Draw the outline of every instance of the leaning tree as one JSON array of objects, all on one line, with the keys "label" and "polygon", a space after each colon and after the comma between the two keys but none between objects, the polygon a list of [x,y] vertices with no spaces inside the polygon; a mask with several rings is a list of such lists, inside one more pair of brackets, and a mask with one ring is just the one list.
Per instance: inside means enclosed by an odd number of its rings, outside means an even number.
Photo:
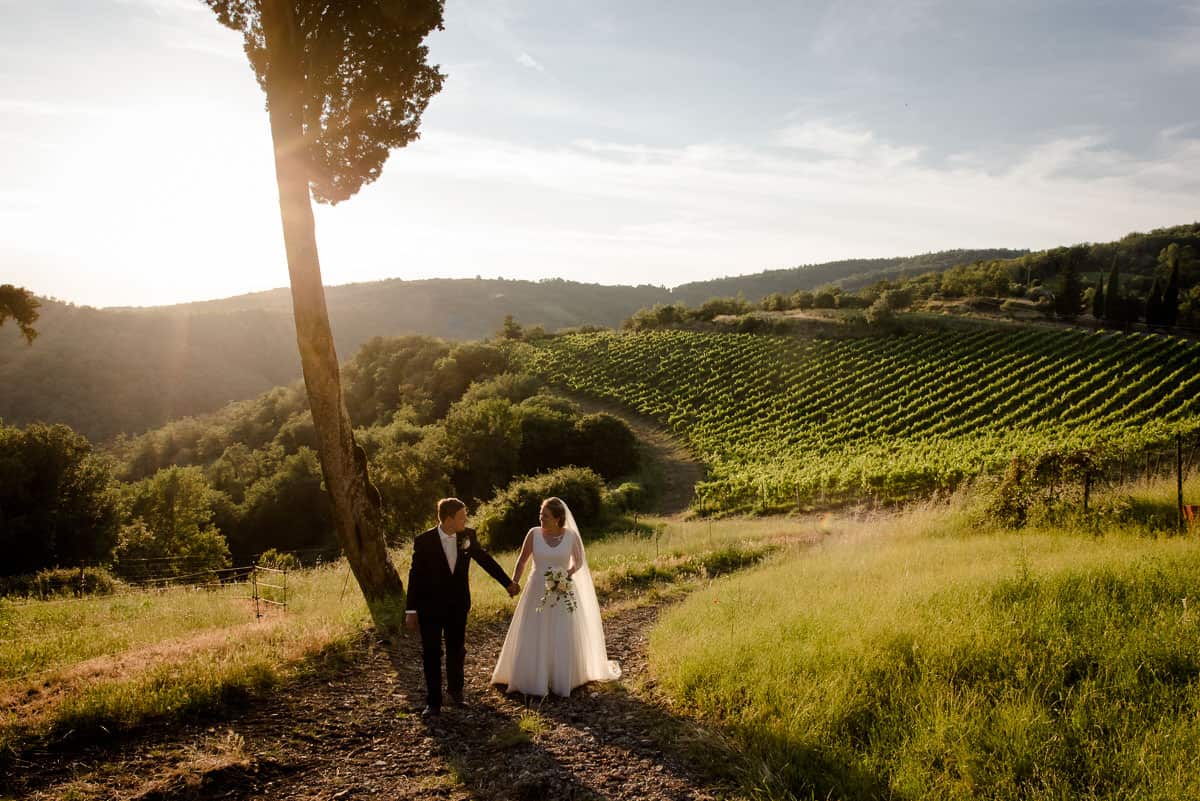
[{"label": "leaning tree", "polygon": [[336,205],[379,177],[390,151],[417,139],[421,115],[445,78],[436,67],[426,63],[428,52],[423,43],[428,33],[442,27],[444,0],[204,0],[221,23],[243,34],[245,52],[261,88],[266,94],[298,344],[326,485],[332,500],[337,537],[378,624],[392,625],[395,604],[403,594],[403,584],[387,553],[377,493],[369,481],[365,454],[355,441],[340,382],[339,368],[326,305],[315,237],[312,200]]}]

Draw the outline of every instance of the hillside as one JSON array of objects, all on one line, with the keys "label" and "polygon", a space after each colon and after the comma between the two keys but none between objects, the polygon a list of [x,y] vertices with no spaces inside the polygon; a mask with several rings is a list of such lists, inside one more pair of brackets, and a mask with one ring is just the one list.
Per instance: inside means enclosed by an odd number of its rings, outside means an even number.
[{"label": "hillside", "polygon": [[893,280],[933,272],[940,272],[956,266],[982,261],[1017,259],[1029,252],[1021,250],[999,249],[976,249],[972,250],[953,250],[908,257],[845,260],[769,271],[745,276],[735,276],[680,285],[672,290],[672,301],[695,305],[714,297],[732,297],[740,294],[754,302],[773,293],[788,293],[798,290],[812,290],[825,285],[837,285],[849,291],[884,280]]},{"label": "hillside", "polygon": [[[279,290],[216,301],[145,309],[95,309],[44,300],[35,345],[27,347],[12,325],[0,330],[0,419],[17,426],[35,420],[65,423],[98,442],[123,432],[136,434],[176,418],[212,411],[230,401],[246,399],[301,376],[288,291]],[[328,304],[340,357],[346,361],[371,337],[418,333],[458,340],[480,339],[495,333],[508,313],[525,323],[555,329],[580,325],[615,326],[636,309],[667,296],[657,287],[612,287],[557,281],[532,282],[467,280],[414,282],[388,281],[328,288]]]},{"label": "hillside", "polygon": [[[65,423],[98,442],[123,433],[136,434],[180,417],[215,410],[228,401],[248,398],[300,377],[288,289],[279,289],[218,300],[163,307],[94,309],[44,299],[36,344],[28,348],[12,325],[0,329],[0,420],[18,425],[37,420]],[[492,336],[510,313],[524,325],[555,330],[579,326],[617,327],[639,308],[717,292],[757,298],[762,286],[820,283],[845,277],[872,265],[873,261],[852,261],[798,268],[764,279],[754,276],[684,285],[673,290],[655,286],[612,286],[552,280],[538,282],[482,279],[404,281],[399,279],[328,287],[327,299],[339,354],[344,361],[371,337],[416,333],[461,341]],[[903,262],[929,260],[945,267],[995,251],[955,251],[916,259],[878,260],[884,270]]]},{"label": "hillside", "polygon": [[558,337],[526,352],[530,368],[566,389],[625,404],[664,423],[689,442],[710,468],[709,480],[697,488],[702,504],[719,510],[785,509],[870,495],[883,499],[900,499],[956,486],[963,478],[1000,469],[1015,455],[1096,447],[1123,454],[1167,439],[1172,431],[1200,429],[1200,344],[1171,337],[1036,328],[980,326],[968,332],[937,328],[855,339],[808,339],[666,330],[631,334],[595,333]]}]

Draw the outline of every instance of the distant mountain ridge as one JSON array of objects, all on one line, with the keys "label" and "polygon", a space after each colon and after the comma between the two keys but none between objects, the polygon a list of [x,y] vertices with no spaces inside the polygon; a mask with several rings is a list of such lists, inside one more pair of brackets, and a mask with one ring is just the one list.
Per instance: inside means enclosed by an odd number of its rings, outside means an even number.
[{"label": "distant mountain ridge", "polygon": [[729,277],[680,285],[671,290],[672,300],[694,305],[702,303],[710,298],[743,295],[752,302],[777,292],[786,294],[796,290],[810,290],[830,284],[851,290],[883,280],[891,280],[899,277],[946,270],[959,265],[982,261],[1017,258],[1028,253],[1028,250],[999,249],[959,249],[908,257],[846,260],[767,271],[750,275]]}]

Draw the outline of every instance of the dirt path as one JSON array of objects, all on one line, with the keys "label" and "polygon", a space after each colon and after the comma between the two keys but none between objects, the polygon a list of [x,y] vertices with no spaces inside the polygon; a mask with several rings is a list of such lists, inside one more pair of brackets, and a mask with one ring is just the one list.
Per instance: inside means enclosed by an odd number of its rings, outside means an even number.
[{"label": "dirt path", "polygon": [[653,506],[645,511],[651,514],[671,516],[680,514],[687,510],[693,501],[695,485],[705,477],[705,468],[688,448],[653,419],[616,404],[598,400],[587,396],[563,392],[565,396],[578,403],[587,413],[606,412],[622,419],[631,427],[639,441],[644,459],[648,460],[651,477],[657,485]]},{"label": "dirt path", "polygon": [[109,744],[25,756],[10,792],[28,799],[612,799],[709,799],[735,796],[717,767],[732,756],[717,736],[670,712],[657,695],[646,671],[646,632],[663,608],[660,604],[606,608],[609,655],[621,662],[624,674],[619,683],[581,687],[568,699],[505,696],[487,682],[504,634],[503,622],[476,628],[469,635],[467,667],[468,709],[448,709],[431,725],[418,716],[424,697],[417,638],[410,636],[387,648],[365,641],[359,658],[335,675],[310,679],[253,702],[232,717],[218,722],[160,725]]}]

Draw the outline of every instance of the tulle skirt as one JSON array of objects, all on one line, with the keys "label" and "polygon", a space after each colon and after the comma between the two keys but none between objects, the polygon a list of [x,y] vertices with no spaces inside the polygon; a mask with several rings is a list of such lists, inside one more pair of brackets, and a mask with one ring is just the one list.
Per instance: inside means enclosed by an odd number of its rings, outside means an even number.
[{"label": "tulle skirt", "polygon": [[521,594],[491,679],[492,684],[507,684],[507,691],[537,696],[553,694],[565,697],[575,688],[591,681],[612,681],[620,678],[621,671],[617,662],[608,659],[598,605],[589,572],[585,569],[575,573],[576,610],[570,612],[565,603],[547,605],[539,611],[540,593],[535,583]]}]

